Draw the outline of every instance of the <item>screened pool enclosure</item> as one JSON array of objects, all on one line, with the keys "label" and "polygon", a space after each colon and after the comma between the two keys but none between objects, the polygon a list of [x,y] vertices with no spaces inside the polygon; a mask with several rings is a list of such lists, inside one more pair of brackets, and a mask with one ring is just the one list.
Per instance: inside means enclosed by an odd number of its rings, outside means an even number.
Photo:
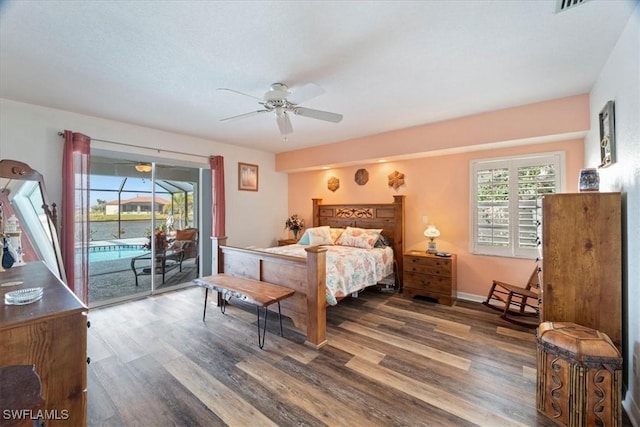
[{"label": "screened pool enclosure", "polygon": [[174,289],[188,283],[199,274],[199,235],[198,201],[199,169],[92,156],[91,160],[90,195],[89,304],[95,306],[153,293],[160,290]]}]

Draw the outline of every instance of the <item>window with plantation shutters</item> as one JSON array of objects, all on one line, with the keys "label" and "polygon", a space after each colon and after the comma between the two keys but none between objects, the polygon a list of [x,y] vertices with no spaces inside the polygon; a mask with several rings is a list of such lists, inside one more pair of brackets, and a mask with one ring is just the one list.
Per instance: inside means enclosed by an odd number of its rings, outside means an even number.
[{"label": "window with plantation shutters", "polygon": [[544,195],[561,191],[563,157],[563,153],[550,153],[519,157],[479,160],[471,161],[471,196],[472,252],[478,254],[530,258],[535,258],[538,254],[538,227],[542,220],[541,200]]}]

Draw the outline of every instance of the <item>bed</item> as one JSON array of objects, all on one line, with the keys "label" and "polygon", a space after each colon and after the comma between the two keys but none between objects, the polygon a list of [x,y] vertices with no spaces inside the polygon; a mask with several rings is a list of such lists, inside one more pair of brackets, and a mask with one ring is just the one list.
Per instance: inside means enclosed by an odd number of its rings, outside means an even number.
[{"label": "bed", "polygon": [[[355,294],[367,287],[375,285],[388,276],[394,273],[393,250],[389,246],[369,248],[362,248],[326,243],[326,301],[327,305],[336,305],[339,300],[347,296]],[[306,248],[312,245],[292,244],[291,245],[260,249],[271,253],[297,257],[306,257]]]},{"label": "bed", "polygon": [[[264,250],[239,248],[226,245],[227,237],[212,237],[213,255],[212,274],[224,273],[229,275],[254,279],[286,287],[295,290],[294,296],[282,302],[282,313],[291,318],[295,326],[306,335],[306,344],[318,349],[326,344],[327,272],[327,262],[334,260],[334,255],[329,254],[330,246],[311,246],[297,245],[285,246],[284,253],[276,253],[275,249]],[[395,196],[392,204],[322,204],[322,199],[313,199],[313,227],[328,226],[332,228],[341,228],[354,227],[366,229],[382,229],[382,235],[386,237],[393,254],[393,261],[398,281],[402,283],[402,261],[404,249],[404,196]],[[346,295],[345,291],[336,295],[336,300]],[[329,264],[329,271],[334,267]],[[306,252],[306,257],[300,255]]]}]

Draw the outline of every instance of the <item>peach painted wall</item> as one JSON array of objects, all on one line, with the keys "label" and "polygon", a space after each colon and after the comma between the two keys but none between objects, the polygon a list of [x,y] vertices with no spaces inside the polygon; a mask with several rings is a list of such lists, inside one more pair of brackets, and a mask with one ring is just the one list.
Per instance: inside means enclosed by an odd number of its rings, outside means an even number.
[{"label": "peach painted wall", "polygon": [[[464,298],[479,299],[485,297],[492,279],[496,278],[517,283],[525,283],[533,266],[533,261],[513,258],[470,255],[470,216],[469,169],[471,160],[524,154],[563,151],[565,155],[566,172],[565,177],[565,192],[577,192],[577,178],[583,163],[584,153],[584,142],[582,138],[564,141],[421,158],[383,163],[376,163],[325,170],[294,173],[290,173],[288,182],[289,214],[299,213],[309,225],[312,218],[312,198],[322,198],[324,203],[391,203],[395,194],[406,195],[405,218],[405,248],[425,250],[428,243],[422,232],[426,227],[422,222],[422,216],[426,214],[442,233],[437,242],[438,249],[458,254],[458,292]],[[405,184],[396,190],[388,186],[388,175],[396,170],[405,174]],[[358,168],[366,168],[370,180],[362,187],[353,180]],[[335,193],[327,189],[327,180],[334,176],[340,179],[340,187]],[[287,237],[284,229],[280,237]]]}]

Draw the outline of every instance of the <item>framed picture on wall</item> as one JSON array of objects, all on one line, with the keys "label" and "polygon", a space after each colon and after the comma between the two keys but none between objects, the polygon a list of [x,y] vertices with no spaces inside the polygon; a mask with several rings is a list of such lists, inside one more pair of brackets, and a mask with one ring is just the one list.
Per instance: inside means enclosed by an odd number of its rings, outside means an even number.
[{"label": "framed picture on wall", "polygon": [[600,140],[600,151],[601,163],[598,167],[607,167],[615,162],[615,131],[614,102],[609,100],[599,114]]},{"label": "framed picture on wall", "polygon": [[258,165],[243,163],[238,162],[238,189],[245,191],[258,191]]}]

